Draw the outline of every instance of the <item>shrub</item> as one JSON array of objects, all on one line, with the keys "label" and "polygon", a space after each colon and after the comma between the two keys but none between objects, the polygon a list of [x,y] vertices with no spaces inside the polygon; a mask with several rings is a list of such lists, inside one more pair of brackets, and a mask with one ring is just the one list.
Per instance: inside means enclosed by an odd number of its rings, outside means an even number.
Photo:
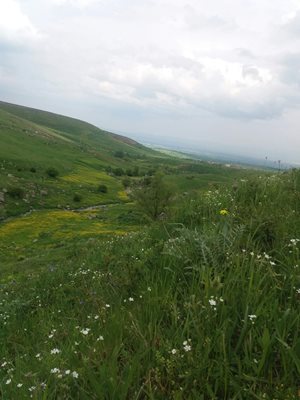
[{"label": "shrub", "polygon": [[8,189],[7,193],[10,197],[18,199],[22,199],[24,196],[24,190],[22,188],[18,187],[12,187]]},{"label": "shrub", "polygon": [[124,187],[124,188],[128,188],[130,185],[131,184],[131,180],[128,178],[124,178],[122,181],[122,183]]},{"label": "shrub", "polygon": [[76,193],[75,193],[73,197],[73,201],[76,202],[80,202],[82,200],[82,196],[80,194]]},{"label": "shrub", "polygon": [[114,156],[118,158],[124,158],[125,154],[124,151],[120,150],[118,150],[114,152]]},{"label": "shrub", "polygon": [[115,168],[113,171],[114,175],[119,176],[125,175],[125,174],[123,169],[119,167],[120,168]]},{"label": "shrub", "polygon": [[46,171],[47,175],[52,178],[56,178],[59,174],[58,170],[54,168],[48,168]]},{"label": "shrub", "polygon": [[102,184],[101,183],[98,187],[98,191],[102,193],[107,193],[108,189],[106,185]]}]

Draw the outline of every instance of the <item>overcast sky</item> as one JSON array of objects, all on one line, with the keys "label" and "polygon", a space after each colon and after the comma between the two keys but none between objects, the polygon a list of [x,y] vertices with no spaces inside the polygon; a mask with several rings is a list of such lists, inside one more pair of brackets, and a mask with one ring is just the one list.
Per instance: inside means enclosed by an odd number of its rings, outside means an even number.
[{"label": "overcast sky", "polygon": [[0,99],[65,114],[89,121],[107,130],[126,133],[134,137],[148,137],[158,144],[162,137],[175,144],[179,142],[205,149],[264,157],[300,163],[300,0],[22,0],[0,0]]}]

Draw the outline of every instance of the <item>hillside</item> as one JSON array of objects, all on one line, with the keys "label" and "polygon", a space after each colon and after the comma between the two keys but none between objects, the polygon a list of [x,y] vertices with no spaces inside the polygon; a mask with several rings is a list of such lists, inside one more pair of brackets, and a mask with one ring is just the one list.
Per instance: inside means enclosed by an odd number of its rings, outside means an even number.
[{"label": "hillside", "polygon": [[4,399],[89,400],[167,400],[294,400],[299,398],[300,348],[300,276],[300,170],[276,174],[185,159],[183,155],[158,153],[124,137],[103,131],[87,123],[63,116],[0,102],[0,397]]},{"label": "hillside", "polygon": [[[0,219],[23,213],[32,209],[77,208],[100,204],[116,203],[129,201],[122,182],[126,178],[134,179],[140,176],[150,175],[159,168],[168,174],[168,179],[182,190],[197,189],[210,184],[231,180],[246,173],[239,171],[228,171],[221,165],[211,166],[205,163],[194,163],[168,156],[147,148],[128,138],[104,131],[92,125],[75,119],[21,106],[0,102],[0,200]],[[59,175],[54,179],[47,174],[47,170],[54,168]],[[104,184],[108,189],[106,194],[97,189]],[[79,202],[74,201],[74,194],[78,195]]]}]

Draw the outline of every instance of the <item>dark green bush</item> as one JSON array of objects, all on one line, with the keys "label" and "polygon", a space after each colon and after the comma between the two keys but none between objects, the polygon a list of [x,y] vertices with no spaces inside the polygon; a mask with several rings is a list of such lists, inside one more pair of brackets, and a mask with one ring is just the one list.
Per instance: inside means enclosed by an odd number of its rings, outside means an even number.
[{"label": "dark green bush", "polygon": [[122,183],[124,187],[124,188],[128,188],[130,185],[131,184],[131,180],[128,178],[124,178],[122,181]]},{"label": "dark green bush", "polygon": [[113,171],[114,175],[119,176],[125,175],[125,173],[123,169],[121,168],[115,168]]},{"label": "dark green bush", "polygon": [[98,192],[105,193],[107,193],[108,189],[106,185],[102,184],[101,183],[98,187]]},{"label": "dark green bush", "polygon": [[114,152],[114,156],[118,158],[124,158],[125,154],[124,151],[120,150],[118,150]]},{"label": "dark green bush", "polygon": [[82,200],[82,196],[80,194],[76,193],[75,193],[73,197],[73,201],[76,202],[80,202]]},{"label": "dark green bush", "polygon": [[58,170],[54,168],[48,168],[46,171],[47,175],[52,178],[56,178],[59,174]]},{"label": "dark green bush", "polygon": [[7,194],[11,197],[17,199],[22,199],[24,196],[24,190],[22,188],[18,187],[12,187],[8,189]]}]

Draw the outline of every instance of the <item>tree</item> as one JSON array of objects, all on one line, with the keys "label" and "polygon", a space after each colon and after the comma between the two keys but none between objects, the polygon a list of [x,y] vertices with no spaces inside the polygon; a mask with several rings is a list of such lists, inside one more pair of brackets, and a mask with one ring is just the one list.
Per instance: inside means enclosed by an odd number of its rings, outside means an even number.
[{"label": "tree", "polygon": [[164,213],[170,204],[172,193],[171,188],[165,182],[161,173],[156,173],[151,179],[149,183],[143,181],[133,192],[133,196],[141,210],[149,217],[154,220],[158,219],[162,213]]}]

